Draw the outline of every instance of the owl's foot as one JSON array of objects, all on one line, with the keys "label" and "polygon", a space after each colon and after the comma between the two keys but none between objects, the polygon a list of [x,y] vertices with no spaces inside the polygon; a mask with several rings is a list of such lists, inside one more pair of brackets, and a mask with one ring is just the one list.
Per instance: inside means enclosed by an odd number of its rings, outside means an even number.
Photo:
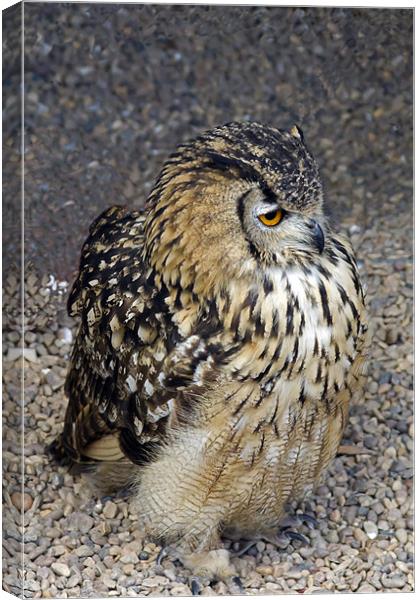
[{"label": "owl's foot", "polygon": [[206,552],[200,552],[189,555],[182,558],[183,564],[192,571],[193,575],[190,579],[190,586],[193,595],[199,595],[202,589],[212,581],[217,580],[223,581],[226,585],[230,594],[245,594],[242,583],[230,561],[230,553],[225,549],[217,549]]},{"label": "owl's foot", "polygon": [[211,584],[209,579],[194,575],[189,578],[189,583],[191,591],[193,596],[197,596],[201,594],[202,589],[207,586]]},{"label": "owl's foot", "polygon": [[309,515],[302,513],[304,514],[297,514],[293,516],[287,516],[282,522],[278,532],[273,535],[268,534],[263,536],[263,539],[271,543],[284,550],[290,543],[292,541],[296,540],[301,542],[306,545],[310,545],[310,541],[307,536],[293,529],[303,524],[312,530],[316,528],[318,524],[315,518]]},{"label": "owl's foot", "polygon": [[291,529],[287,529],[271,534],[265,534],[261,539],[270,543],[280,549],[285,550],[292,541],[296,540],[301,542],[306,545],[310,544],[309,543],[309,539],[304,535]]},{"label": "owl's foot", "polygon": [[306,545],[310,544],[310,541],[307,536],[295,530],[299,526],[304,525],[312,530],[316,528],[318,524],[315,518],[306,514],[297,514],[293,516],[288,516],[282,521],[278,530],[261,533],[257,540],[255,539],[247,541],[244,546],[232,555],[239,558],[243,555],[260,540],[261,540],[271,543],[280,549],[286,549],[290,542],[296,540]]},{"label": "owl's foot", "polygon": [[228,550],[222,548],[213,550],[186,554],[180,551],[176,546],[169,545],[162,547],[156,559],[156,565],[161,568],[163,560],[167,558],[173,561],[178,560],[193,573],[189,578],[190,589],[193,595],[200,595],[202,589],[208,586],[212,581],[222,581],[226,584],[229,594],[237,595],[245,593],[242,583],[230,561],[230,554]]},{"label": "owl's foot", "polygon": [[224,549],[216,549],[205,552],[198,552],[187,555],[182,558],[183,565],[191,570],[194,575],[212,580],[215,579],[220,579],[225,580],[235,575],[235,571],[230,561],[230,556],[228,550]]},{"label": "owl's foot", "polygon": [[[245,595],[246,593],[241,580],[239,576],[231,576],[223,580],[227,588],[227,592],[231,595]],[[201,595],[202,589],[206,587],[211,584],[212,579],[194,575],[190,577],[189,583],[191,591],[193,596]]]}]

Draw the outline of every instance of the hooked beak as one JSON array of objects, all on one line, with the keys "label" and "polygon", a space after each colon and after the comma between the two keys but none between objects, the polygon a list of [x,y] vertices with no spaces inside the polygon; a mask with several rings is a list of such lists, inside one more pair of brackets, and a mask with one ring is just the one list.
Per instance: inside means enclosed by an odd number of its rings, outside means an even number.
[{"label": "hooked beak", "polygon": [[322,253],[324,248],[325,242],[324,234],[323,230],[319,224],[315,219],[309,219],[308,223],[311,233],[312,240],[315,247],[316,247],[320,254]]}]

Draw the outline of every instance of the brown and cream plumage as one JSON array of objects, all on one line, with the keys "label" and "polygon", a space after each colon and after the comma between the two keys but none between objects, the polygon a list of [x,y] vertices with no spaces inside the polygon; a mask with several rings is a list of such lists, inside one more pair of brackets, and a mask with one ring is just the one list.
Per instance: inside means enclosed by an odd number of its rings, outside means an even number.
[{"label": "brown and cream plumage", "polygon": [[78,463],[97,461],[99,472],[113,481],[110,470],[99,465],[130,465],[140,523],[149,537],[177,547],[185,563],[199,573],[228,575],[232,572],[226,552],[218,549],[221,530],[244,536],[269,536],[283,520],[286,501],[310,492],[335,454],[345,426],[350,401],[360,393],[366,343],[367,323],[362,288],[350,242],[332,230],[323,215],[323,195],[317,167],[297,126],[286,132],[256,123],[233,123],[217,128],[178,148],[165,164],[143,213],[113,206],[94,222],[82,252],[79,275],[69,298],[69,312],[81,320],[66,384],[69,401],[63,433],[54,445],[56,453]]}]

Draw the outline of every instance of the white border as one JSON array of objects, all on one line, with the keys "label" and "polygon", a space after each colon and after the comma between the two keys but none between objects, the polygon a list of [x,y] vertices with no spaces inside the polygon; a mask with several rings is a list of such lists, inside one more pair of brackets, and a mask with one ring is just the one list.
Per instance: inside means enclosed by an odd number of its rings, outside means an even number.
[{"label": "white border", "polygon": [[[208,2],[201,0],[173,0],[169,2],[164,0],[156,0],[153,2],[138,2],[115,0],[113,1],[101,0],[70,0],[70,1],[83,3],[122,4],[172,4],[221,5],[256,6],[290,7],[290,6],[305,7],[365,8],[414,9],[415,7],[414,2],[401,4],[396,0],[382,0],[382,2],[367,0],[363,2],[356,2],[348,1],[343,5],[331,0],[324,0],[322,3],[308,0],[304,2],[298,2],[294,1],[282,2],[271,0],[261,1],[255,0],[250,2],[246,0],[238,1],[232,1],[215,0]],[[386,600],[407,600],[407,593],[392,593],[378,592],[374,594],[340,594],[340,598],[345,597],[361,600],[372,600],[378,595],[382,595],[386,594]],[[16,4],[16,1],[6,0],[0,0],[0,7],[2,11]],[[280,595],[260,596],[263,600],[270,599],[275,600],[286,595],[278,594]],[[0,589],[0,598],[14,598],[16,597]],[[23,195],[24,175],[23,162],[22,164],[22,216],[24,209]],[[23,93],[22,96],[22,148],[24,143],[23,136],[23,120],[24,116]],[[417,61],[414,62],[415,82],[418,80],[418,68]],[[417,372],[417,366],[420,370],[420,363],[415,355],[415,372]],[[24,10],[24,4],[37,0],[26,0],[22,4],[22,15]],[[415,320],[415,332],[417,335],[418,329],[418,322]],[[417,289],[417,277],[415,277],[415,298]],[[22,237],[24,232],[24,222],[22,217]],[[22,75],[24,71],[23,54],[22,54]],[[416,32],[415,20],[416,15],[416,11],[414,11],[414,27]],[[417,492],[417,478],[415,478],[415,492]],[[414,246],[416,256],[417,244],[416,238]],[[414,129],[416,135],[418,129],[417,122]],[[22,26],[22,45],[24,37],[24,31]],[[417,540],[415,535],[415,550],[417,550]],[[416,213],[414,222],[417,226],[417,215]],[[415,446],[415,456],[418,450]],[[414,44],[416,40],[416,35],[414,35]],[[22,253],[22,266],[23,264],[23,251]],[[316,594],[322,596],[328,594]],[[22,441],[23,439],[23,428],[22,430]],[[58,0],[53,2],[58,4]],[[415,414],[415,424],[417,420]],[[414,108],[417,106],[415,101]],[[415,276],[417,270],[415,267]],[[415,161],[415,168],[417,165]],[[259,596],[252,596],[258,598]]]}]

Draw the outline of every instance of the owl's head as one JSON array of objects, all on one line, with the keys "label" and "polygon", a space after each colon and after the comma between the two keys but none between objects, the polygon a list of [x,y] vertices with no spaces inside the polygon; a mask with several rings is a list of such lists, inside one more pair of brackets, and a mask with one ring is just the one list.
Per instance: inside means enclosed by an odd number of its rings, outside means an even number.
[{"label": "owl's head", "polygon": [[166,163],[149,200],[149,214],[146,227],[146,250],[152,263],[159,269],[179,273],[189,271],[191,277],[207,277],[213,280],[212,272],[217,271],[221,277],[242,277],[273,266],[289,265],[295,261],[309,261],[323,252],[325,240],[325,226],[322,208],[323,196],[317,166],[304,141],[302,132],[296,125],[287,132],[257,123],[240,123],[234,122],[207,132],[191,142],[180,146]]}]

